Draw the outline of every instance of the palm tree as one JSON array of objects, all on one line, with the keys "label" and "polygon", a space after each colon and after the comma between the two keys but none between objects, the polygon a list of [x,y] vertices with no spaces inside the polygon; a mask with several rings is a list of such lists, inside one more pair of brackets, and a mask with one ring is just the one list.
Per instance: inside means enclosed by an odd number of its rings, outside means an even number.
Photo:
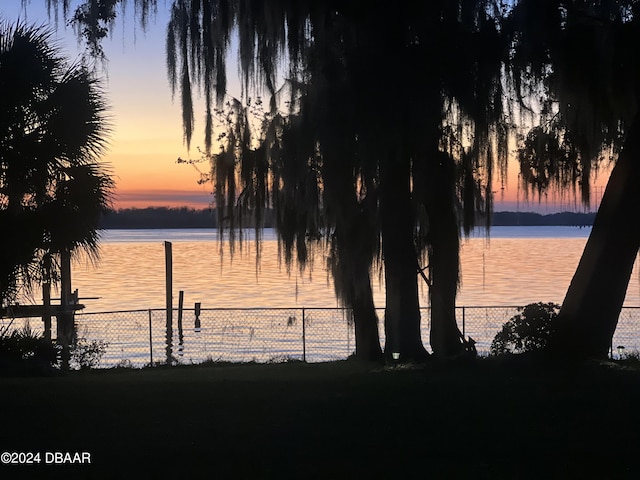
[{"label": "palm tree", "polygon": [[[22,288],[28,292],[37,281],[47,285],[60,279],[62,271],[69,268],[70,255],[83,250],[94,258],[98,251],[98,219],[109,206],[113,182],[103,164],[98,163],[98,158],[104,151],[109,130],[105,114],[106,108],[99,84],[82,64],[69,64],[53,44],[50,31],[46,28],[1,22],[0,27],[0,97],[0,222],[5,233],[0,240],[0,297],[4,304],[14,300]],[[68,343],[73,324],[72,318],[58,318],[59,340]],[[64,306],[70,301],[70,274],[65,274],[61,291]]]}]

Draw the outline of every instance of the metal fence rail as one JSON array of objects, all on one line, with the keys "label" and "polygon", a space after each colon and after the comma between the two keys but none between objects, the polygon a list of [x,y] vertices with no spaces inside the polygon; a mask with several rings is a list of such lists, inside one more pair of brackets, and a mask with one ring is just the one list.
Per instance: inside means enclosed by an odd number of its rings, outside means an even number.
[{"label": "metal fence rail", "polygon": [[[159,363],[199,363],[205,361],[254,362],[276,362],[294,359],[310,362],[320,362],[347,358],[355,349],[354,329],[349,310],[342,308],[220,308],[198,310],[192,309],[174,310],[168,326],[166,309],[134,310],[76,314],[77,336],[86,340],[106,342],[107,348],[99,366],[105,368],[121,365],[137,367]],[[518,306],[466,306],[456,308],[457,323],[465,336],[474,338],[479,354],[488,354],[492,340],[503,324],[517,313]],[[622,352],[621,345],[626,353],[640,350],[640,307],[623,307],[612,343],[612,354],[615,358]],[[0,330],[21,328],[28,323],[33,331],[42,332],[41,318],[21,319],[0,318]],[[422,308],[422,338],[425,345],[429,345],[429,308]],[[381,344],[385,342],[382,324],[385,310],[379,309]],[[56,324],[54,317],[52,324],[52,331],[55,338]]]}]

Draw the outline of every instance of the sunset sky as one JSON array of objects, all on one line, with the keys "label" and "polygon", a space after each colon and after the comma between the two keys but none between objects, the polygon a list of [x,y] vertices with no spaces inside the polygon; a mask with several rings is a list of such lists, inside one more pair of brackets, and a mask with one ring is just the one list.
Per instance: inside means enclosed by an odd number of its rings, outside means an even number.
[{"label": "sunset sky", "polygon": [[[109,150],[103,159],[111,165],[117,185],[116,208],[155,206],[187,206],[197,208],[207,207],[212,199],[212,185],[198,185],[199,174],[192,166],[176,163],[176,158],[198,158],[197,146],[201,145],[204,113],[196,108],[196,128],[190,152],[183,143],[179,102],[173,102],[165,65],[165,33],[167,18],[163,3],[159,2],[158,14],[150,23],[146,32],[134,27],[133,4],[128,5],[128,14],[125,23],[120,18],[112,36],[103,43],[108,62],[106,67],[104,85],[111,108],[110,112],[113,129]],[[509,180],[504,191],[498,184],[493,188],[496,193],[495,210],[539,211],[543,213],[576,209],[571,200],[558,205],[536,199],[525,203],[523,194],[517,187],[517,165],[511,164],[509,170]],[[84,46],[78,44],[74,31],[69,27],[65,28],[61,17],[55,36],[67,55],[72,58],[80,57]],[[27,23],[55,23],[55,19],[48,19],[45,0],[31,0],[26,9]],[[0,17],[10,21],[25,17],[20,0],[3,0],[0,4]],[[238,82],[230,81],[231,94],[239,95]],[[601,178],[596,185],[604,185],[605,179]],[[597,187],[594,197],[599,199]],[[236,71],[230,64],[230,71]]]}]

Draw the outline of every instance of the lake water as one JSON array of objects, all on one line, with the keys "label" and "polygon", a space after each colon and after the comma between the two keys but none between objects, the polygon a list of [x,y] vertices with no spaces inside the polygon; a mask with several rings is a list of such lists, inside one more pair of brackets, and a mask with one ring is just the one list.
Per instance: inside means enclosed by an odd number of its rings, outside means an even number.
[{"label": "lake water", "polygon": [[[106,341],[109,348],[100,366],[112,366],[124,361],[139,366],[156,361],[200,362],[207,359],[238,361],[267,361],[291,358],[319,361],[347,358],[354,350],[353,328],[345,311],[332,308],[337,306],[332,283],[325,268],[325,257],[322,251],[315,252],[313,264],[302,272],[294,265],[289,273],[278,257],[278,243],[273,230],[265,231],[260,263],[256,263],[256,246],[249,233],[245,242],[231,256],[228,244],[220,244],[215,230],[114,230],[103,232],[100,261],[95,265],[83,258],[74,259],[72,282],[86,308],[76,316],[79,336],[86,339]],[[462,280],[458,297],[457,322],[465,334],[474,338],[479,352],[487,353],[493,338],[503,324],[517,312],[514,307],[540,301],[561,303],[591,229],[574,227],[493,227],[490,237],[479,231],[461,243]],[[624,308],[613,342],[629,349],[640,349],[640,308]],[[172,242],[173,264],[173,304],[176,309],[179,290],[184,292],[184,320],[174,311],[172,328],[168,330],[165,308],[165,241]],[[636,263],[624,306],[635,307],[640,305],[639,269]],[[375,302],[382,320],[385,299],[382,276],[375,273],[373,284]],[[429,313],[423,310],[422,337],[426,346],[429,338]],[[426,284],[420,283],[421,305],[428,306]],[[202,314],[196,317],[193,305],[201,302]],[[32,325],[41,327],[40,319],[32,319]]]},{"label": "lake water", "polygon": [[[165,264],[164,241],[172,241],[174,299],[180,289],[184,291],[185,307],[200,301],[203,308],[268,307],[334,307],[336,303],[332,282],[325,268],[325,255],[317,251],[312,265],[302,272],[294,265],[289,273],[278,258],[277,240],[273,231],[266,230],[263,242],[261,260],[256,266],[255,243],[249,239],[231,255],[227,244],[221,246],[215,230],[207,230],[112,230],[103,232],[100,261],[94,265],[86,259],[77,259],[73,266],[73,287],[79,289],[80,298],[100,297],[81,301],[86,305],[86,312],[160,308],[165,306]],[[488,238],[481,231],[462,241],[461,256],[462,276],[458,304],[467,306],[520,305],[540,301],[561,303],[591,229],[574,227],[493,227]],[[637,260],[625,301],[628,306],[640,306],[639,266]],[[384,287],[381,275],[374,273],[373,283],[376,306],[384,308]],[[427,304],[427,286],[421,284],[421,302]]]}]

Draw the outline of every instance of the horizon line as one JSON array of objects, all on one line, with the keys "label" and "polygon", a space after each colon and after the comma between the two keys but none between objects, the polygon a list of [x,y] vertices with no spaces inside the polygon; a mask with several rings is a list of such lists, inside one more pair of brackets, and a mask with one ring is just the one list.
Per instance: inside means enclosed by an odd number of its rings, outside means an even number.
[{"label": "horizon line", "polygon": [[[198,211],[215,210],[215,207],[210,204],[206,206],[201,205],[195,206],[188,204],[181,204],[173,205],[166,203],[162,204],[152,204],[144,206],[130,206],[111,208],[108,210],[116,213],[121,211],[128,210],[162,209],[173,210],[178,210],[185,209]],[[533,210],[517,210],[513,209],[497,210],[494,209],[492,214],[501,213],[526,214],[547,215],[553,215],[566,213],[575,214],[582,214],[587,215],[597,213],[597,210],[581,211],[562,209],[564,210],[550,211],[544,212]]]}]

